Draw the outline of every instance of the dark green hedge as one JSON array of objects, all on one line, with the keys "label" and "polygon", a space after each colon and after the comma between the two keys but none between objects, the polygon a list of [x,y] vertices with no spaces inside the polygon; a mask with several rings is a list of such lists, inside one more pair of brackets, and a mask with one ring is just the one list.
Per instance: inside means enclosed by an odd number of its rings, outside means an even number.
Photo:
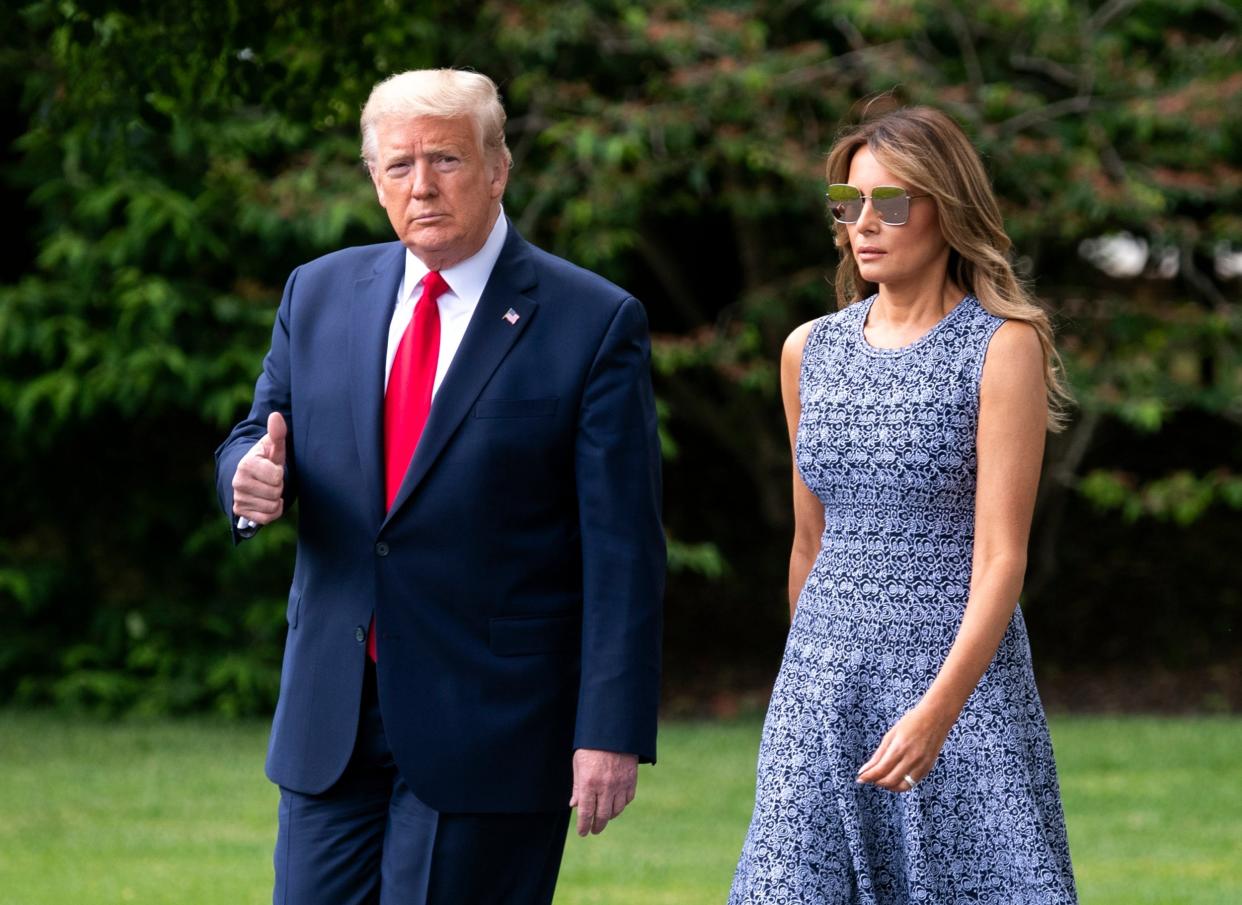
[{"label": "dark green hedge", "polygon": [[[1227,265],[1242,247],[1242,83],[1235,7],[1212,0],[1129,4],[977,3],[969,20],[944,3],[587,2],[385,3],[77,3],[60,0],[3,9],[0,72],[9,144],[0,166],[10,238],[0,268],[0,608],[0,700],[117,710],[263,712],[275,694],[293,530],[288,522],[234,553],[213,500],[210,451],[246,406],[284,278],[295,264],[342,245],[387,239],[388,227],[357,162],[356,116],[372,82],[395,70],[434,65],[469,65],[497,78],[507,99],[516,165],[506,207],[529,238],[631,287],[651,310],[668,464],[667,518],[675,568],[668,601],[668,667],[674,681],[771,669],[781,645],[788,534],[788,453],[776,390],[776,355],[789,329],[829,309],[833,251],[821,204],[823,153],[863,98],[878,92],[942,106],[961,120],[982,149],[1004,203],[1021,267],[1056,314],[1080,409],[1073,428],[1050,447],[1026,601],[1040,657],[1070,666],[1126,660],[1172,664],[1237,658],[1239,601],[1230,561],[1239,545],[1242,291]],[[1148,243],[1150,265],[1131,277],[1110,277],[1080,254],[1082,242],[1126,231]]]}]

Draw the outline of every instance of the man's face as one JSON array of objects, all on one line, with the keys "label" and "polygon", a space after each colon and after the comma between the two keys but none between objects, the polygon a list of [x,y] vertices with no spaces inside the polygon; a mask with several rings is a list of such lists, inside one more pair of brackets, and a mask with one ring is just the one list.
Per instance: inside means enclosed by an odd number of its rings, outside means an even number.
[{"label": "man's face", "polygon": [[443,270],[475,254],[486,241],[499,210],[499,202],[507,183],[508,169],[500,155],[486,155],[471,117],[417,117],[382,121],[376,124],[377,156],[370,170],[377,194],[399,239],[432,270]]}]

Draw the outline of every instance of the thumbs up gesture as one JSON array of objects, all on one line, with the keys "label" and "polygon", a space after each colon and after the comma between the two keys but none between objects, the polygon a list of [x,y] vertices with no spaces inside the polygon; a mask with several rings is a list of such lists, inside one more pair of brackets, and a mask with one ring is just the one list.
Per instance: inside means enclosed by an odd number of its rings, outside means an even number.
[{"label": "thumbs up gesture", "polygon": [[240,461],[233,478],[234,514],[262,525],[270,524],[283,514],[284,470],[286,459],[287,425],[279,412],[271,412],[267,422],[267,432]]}]

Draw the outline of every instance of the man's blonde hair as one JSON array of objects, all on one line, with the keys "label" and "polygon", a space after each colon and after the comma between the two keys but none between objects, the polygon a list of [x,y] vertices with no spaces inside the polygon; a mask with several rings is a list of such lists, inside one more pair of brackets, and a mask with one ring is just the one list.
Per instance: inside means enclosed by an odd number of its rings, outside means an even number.
[{"label": "man's blonde hair", "polygon": [[407,119],[425,116],[447,118],[469,116],[474,120],[480,145],[486,154],[499,156],[507,166],[512,166],[512,156],[506,144],[504,132],[506,115],[500,100],[497,85],[489,78],[479,73],[452,69],[408,70],[375,84],[361,114],[361,156],[369,168],[375,167],[378,151],[376,133],[377,124],[388,119]]}]

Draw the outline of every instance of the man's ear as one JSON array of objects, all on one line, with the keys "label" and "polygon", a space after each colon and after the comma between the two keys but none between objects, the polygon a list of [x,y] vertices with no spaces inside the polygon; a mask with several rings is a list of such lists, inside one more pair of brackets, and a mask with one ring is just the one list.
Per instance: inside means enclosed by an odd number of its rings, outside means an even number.
[{"label": "man's ear", "polygon": [[382,182],[379,177],[376,167],[369,160],[366,164],[367,170],[377,194],[377,200],[382,207],[385,206],[385,200]]},{"label": "man's ear", "polygon": [[491,165],[493,167],[490,193],[493,200],[498,199],[503,195],[508,181],[510,166],[504,155],[497,154],[494,161]]}]

